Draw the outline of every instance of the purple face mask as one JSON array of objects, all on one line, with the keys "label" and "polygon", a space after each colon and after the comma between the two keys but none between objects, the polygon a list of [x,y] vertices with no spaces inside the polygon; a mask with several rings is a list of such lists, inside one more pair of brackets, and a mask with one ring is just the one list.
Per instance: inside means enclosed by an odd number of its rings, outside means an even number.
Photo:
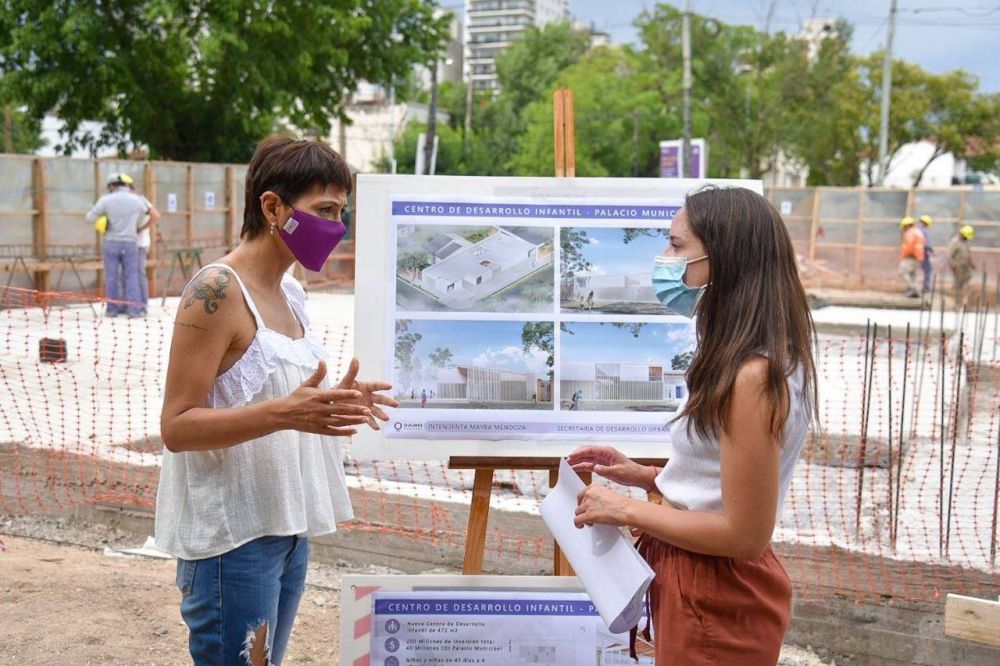
[{"label": "purple face mask", "polygon": [[330,254],[347,233],[345,225],[339,221],[334,221],[309,214],[293,208],[292,214],[283,228],[279,230],[280,236],[294,256],[306,269],[316,272],[320,271]]}]

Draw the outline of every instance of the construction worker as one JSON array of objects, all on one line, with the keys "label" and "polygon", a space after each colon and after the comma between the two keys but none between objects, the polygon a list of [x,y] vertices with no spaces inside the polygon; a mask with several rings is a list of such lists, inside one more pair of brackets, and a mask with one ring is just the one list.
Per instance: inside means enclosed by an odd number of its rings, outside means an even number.
[{"label": "construction worker", "polygon": [[932,216],[922,214],[919,218],[920,226],[920,230],[923,235],[925,243],[924,259],[921,263],[921,267],[923,271],[923,293],[929,292],[931,287],[933,268],[931,262],[931,258],[933,254],[933,250],[930,238],[930,228],[933,222]]},{"label": "construction worker", "polygon": [[948,244],[948,264],[954,278],[956,304],[960,307],[964,307],[967,297],[966,287],[970,280],[975,269],[971,254],[970,242],[974,237],[974,228],[969,225],[963,225]]},{"label": "construction worker", "polygon": [[915,220],[908,216],[901,219],[900,226],[902,233],[902,247],[898,271],[906,286],[906,296],[912,298],[921,298],[921,282],[918,274],[926,255],[925,249],[926,243],[923,233],[915,225]]},{"label": "construction worker", "polygon": [[113,317],[126,312],[130,318],[144,316],[138,274],[138,251],[137,242],[139,232],[149,224],[143,220],[151,208],[143,198],[131,192],[129,188],[135,180],[125,173],[111,173],[107,181],[108,193],[100,198],[86,215],[87,222],[93,224],[101,215],[106,215],[108,220],[103,242],[103,254],[107,303],[106,316]]}]

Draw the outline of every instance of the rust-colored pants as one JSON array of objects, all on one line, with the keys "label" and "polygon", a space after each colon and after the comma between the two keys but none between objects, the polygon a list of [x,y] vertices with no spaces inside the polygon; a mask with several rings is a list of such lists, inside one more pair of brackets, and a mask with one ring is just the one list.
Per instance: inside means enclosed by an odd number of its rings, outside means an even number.
[{"label": "rust-colored pants", "polygon": [[641,549],[655,573],[650,592],[657,666],[775,666],[790,618],[791,588],[789,577],[770,547],[758,559],[746,560],[703,555],[686,551],[645,535]]}]

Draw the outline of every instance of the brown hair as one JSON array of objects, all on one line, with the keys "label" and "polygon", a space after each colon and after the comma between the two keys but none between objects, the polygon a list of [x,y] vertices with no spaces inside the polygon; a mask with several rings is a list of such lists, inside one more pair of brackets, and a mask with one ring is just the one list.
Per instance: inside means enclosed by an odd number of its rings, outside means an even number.
[{"label": "brown hair", "polygon": [[740,367],[753,355],[763,355],[769,362],[763,389],[771,404],[770,431],[781,442],[792,398],[789,394],[788,375],[801,369],[804,375],[802,398],[816,405],[816,375],[813,353],[816,337],[808,301],[800,280],[793,246],[784,222],[773,206],[763,197],[747,189],[709,187],[687,196],[685,206],[686,216],[694,234],[703,242],[709,259],[710,282],[696,308],[698,348],[686,376],[690,396],[680,415],[687,416],[701,438],[716,437],[722,432],[732,400],[734,383]]},{"label": "brown hair", "polygon": [[240,238],[253,239],[265,230],[267,223],[261,208],[260,198],[267,190],[276,193],[287,205],[291,205],[302,195],[316,188],[324,188],[331,184],[349,196],[352,189],[352,179],[350,170],[344,159],[326,143],[312,140],[297,140],[289,136],[274,135],[261,142],[256,149],[246,172],[244,220]]}]

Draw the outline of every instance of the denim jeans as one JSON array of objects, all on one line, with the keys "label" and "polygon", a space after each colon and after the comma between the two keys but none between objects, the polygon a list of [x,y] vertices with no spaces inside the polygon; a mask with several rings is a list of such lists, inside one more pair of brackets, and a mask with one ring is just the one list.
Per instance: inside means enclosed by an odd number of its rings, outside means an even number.
[{"label": "denim jeans", "polygon": [[[105,274],[106,297],[110,301],[107,306],[107,314],[115,315],[127,310],[128,314],[137,314],[141,311],[139,283],[138,278],[138,249],[135,242],[121,241],[105,241],[103,245],[103,258]],[[124,294],[120,293],[124,284]]]},{"label": "denim jeans", "polygon": [[270,537],[256,539],[222,555],[200,560],[178,560],[177,584],[182,593],[181,614],[189,629],[189,648],[195,666],[245,666],[262,625],[266,622],[267,651],[270,657],[268,664],[280,665],[287,645],[304,587],[309,553],[308,539],[296,536]]}]

